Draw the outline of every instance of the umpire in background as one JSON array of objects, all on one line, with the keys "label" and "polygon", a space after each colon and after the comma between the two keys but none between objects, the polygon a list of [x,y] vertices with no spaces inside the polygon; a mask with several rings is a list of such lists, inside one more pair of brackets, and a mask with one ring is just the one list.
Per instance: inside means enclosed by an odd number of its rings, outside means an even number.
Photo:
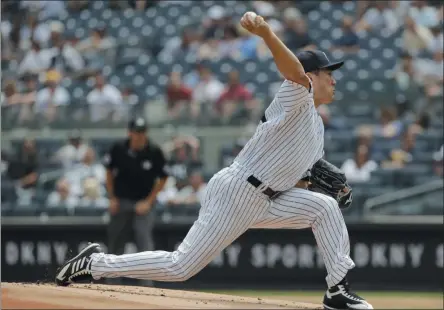
[{"label": "umpire in background", "polygon": [[[143,118],[135,118],[129,122],[128,136],[126,140],[114,144],[104,158],[104,164],[107,169],[106,184],[110,202],[109,210],[110,214],[110,221],[108,229],[108,245],[109,253],[119,255],[124,253],[125,244],[133,235],[139,252],[143,251],[154,250],[154,245],[152,234],[155,212],[151,210],[156,201],[156,196],[163,188],[167,180],[168,176],[165,170],[166,162],[164,155],[159,147],[150,141],[147,134],[147,124]],[[150,285],[153,283],[144,281],[143,285]]]}]

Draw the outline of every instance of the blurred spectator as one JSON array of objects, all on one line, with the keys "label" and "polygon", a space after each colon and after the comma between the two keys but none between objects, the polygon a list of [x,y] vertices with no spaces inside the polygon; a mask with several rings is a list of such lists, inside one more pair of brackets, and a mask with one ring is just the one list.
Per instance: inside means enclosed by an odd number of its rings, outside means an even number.
[{"label": "blurred spectator", "polygon": [[48,207],[58,207],[73,208],[78,206],[79,201],[76,196],[72,194],[69,182],[65,179],[61,179],[57,182],[55,191],[51,192],[48,197],[46,203]]},{"label": "blurred spectator", "polygon": [[95,151],[91,148],[87,148],[81,162],[77,164],[73,164],[65,173],[65,177],[71,185],[71,189],[72,193],[79,196],[83,195],[83,191],[84,181],[87,179],[95,179],[98,183],[100,193],[103,194],[105,191],[106,171],[102,164],[96,161],[96,156]]},{"label": "blurred spectator", "polygon": [[239,35],[239,58],[242,59],[256,59],[258,55],[257,53],[259,44],[261,44],[261,40],[259,36],[253,35],[247,30],[238,24],[237,31]]},{"label": "blurred spectator", "polygon": [[417,104],[416,111],[421,114],[425,113],[436,117],[437,116],[442,115],[443,109],[442,101],[443,91],[443,72],[444,68],[443,57],[443,50],[434,52],[433,59],[416,59],[417,78],[424,88],[425,96],[421,97],[420,103]]},{"label": "blurred spectator", "polygon": [[389,155],[387,159],[382,162],[382,166],[385,168],[402,168],[408,163],[412,162],[413,158],[413,149],[415,148],[416,136],[421,130],[419,126],[413,125],[408,127],[408,129],[404,133],[402,138],[400,147],[392,150]]},{"label": "blurred spectator", "polygon": [[252,1],[252,5],[256,13],[264,18],[267,22],[273,17],[276,15],[276,8],[275,4],[267,1]]},{"label": "blurred spectator", "polygon": [[23,108],[22,102],[23,98],[22,94],[18,90],[17,81],[13,80],[7,80],[3,83],[3,87],[0,100],[3,114],[1,119],[5,122],[11,122],[12,124],[16,124],[20,119]]},{"label": "blurred spectator", "polygon": [[105,25],[102,24],[92,30],[90,36],[79,42],[75,45],[76,50],[80,52],[85,59],[95,68],[99,68],[103,67],[106,63],[112,61],[114,56],[114,52],[113,48],[117,47],[115,39],[107,34]]},{"label": "blurred spectator", "polygon": [[82,133],[78,130],[74,130],[69,133],[68,138],[67,144],[63,146],[55,153],[54,160],[62,164],[65,169],[71,168],[75,165],[81,163],[87,153],[89,149],[88,145],[82,141]]},{"label": "blurred spectator", "polygon": [[183,82],[185,87],[192,89],[199,83],[201,75],[200,72],[208,65],[206,62],[202,61],[203,62],[196,62],[195,67],[183,76]]},{"label": "blurred spectator", "polygon": [[331,117],[330,108],[326,105],[322,105],[317,108],[319,115],[321,118],[323,122],[325,131],[332,130],[345,129],[346,127],[346,123],[344,119],[345,118],[337,117]]},{"label": "blurred spectator", "polygon": [[398,21],[404,21],[410,9],[410,1],[400,1],[397,0],[393,1],[389,1],[389,6],[392,10],[397,18]]},{"label": "blurred spectator", "polygon": [[21,17],[17,14],[12,17],[12,24],[8,21],[1,21],[1,60],[7,60],[20,59],[22,53],[20,47],[20,39]]},{"label": "blurred spectator", "polygon": [[433,37],[431,31],[426,27],[416,23],[414,19],[410,16],[405,17],[405,26],[403,34],[403,46],[404,50],[408,52],[409,54],[414,56],[419,54],[422,51],[426,50],[432,41]]},{"label": "blurred spectator", "polygon": [[[166,89],[166,97],[168,116],[173,119],[175,119],[182,114],[184,110],[188,110],[191,108],[192,90],[184,85],[181,78],[181,73],[177,71],[170,72],[170,79]],[[197,111],[193,110],[191,114],[195,117]]]},{"label": "blurred spectator", "polygon": [[206,116],[210,112],[214,103],[218,100],[222,93],[224,89],[224,85],[218,80],[217,76],[213,75],[209,67],[202,67],[199,72],[199,81],[193,90],[192,97],[192,101],[197,105],[196,109],[196,113],[201,114],[202,110],[203,110]]},{"label": "blurred spectator", "polygon": [[8,80],[4,83],[3,92],[2,96],[3,94],[2,106],[11,106],[19,104],[22,102],[22,98],[21,94],[17,91],[16,81],[14,80]]},{"label": "blurred spectator", "polygon": [[99,121],[109,119],[115,111],[121,108],[122,102],[122,95],[120,91],[113,85],[106,83],[105,78],[101,73],[97,73],[95,77],[95,83],[94,88],[87,96],[87,103],[89,104],[90,118],[93,121]]},{"label": "blurred spectator", "polygon": [[99,52],[113,47],[115,46],[115,39],[107,35],[106,29],[105,25],[101,25],[91,30],[90,36],[79,42],[75,47],[81,53],[88,58],[88,53],[93,53],[94,55]]},{"label": "blurred spectator", "polygon": [[392,34],[399,28],[400,24],[400,20],[395,13],[389,6],[388,2],[378,1],[374,1],[367,9],[360,20],[356,23],[355,30],[358,32],[366,31],[370,31],[374,33],[379,33],[383,31],[388,34]]},{"label": "blurred spectator", "polygon": [[202,163],[199,157],[200,144],[199,140],[195,137],[191,136],[177,136],[170,141],[164,144],[162,148],[164,151],[168,159],[167,165],[169,173],[169,175],[174,177],[178,180],[182,180],[187,179],[189,172],[194,169],[199,169],[202,167]]},{"label": "blurred spectator", "polygon": [[31,47],[25,55],[19,66],[18,72],[20,75],[27,74],[38,74],[43,72],[49,69],[51,65],[53,54],[50,49],[41,49],[40,44],[35,41],[31,41]]},{"label": "blurred spectator", "polygon": [[217,39],[213,38],[209,38],[203,43],[199,46],[197,59],[200,61],[201,60],[218,60],[221,58],[220,55],[220,47],[221,41]]},{"label": "blurred spectator", "polygon": [[223,149],[221,154],[220,163],[221,167],[225,167],[230,166],[233,162],[234,160],[243,148],[247,142],[249,140],[242,138],[238,138],[240,139],[237,139],[233,146],[227,149]]},{"label": "blurred spectator", "polygon": [[139,102],[139,98],[132,87],[124,87],[122,91],[122,100],[126,106],[134,106],[138,104]]},{"label": "blurred spectator", "polygon": [[416,60],[416,63],[418,79],[422,81],[425,86],[434,85],[440,85],[442,88],[443,76],[443,51],[442,49],[435,52],[432,59],[421,58]]},{"label": "blurred spectator", "polygon": [[[368,9],[369,8],[372,1],[366,0],[361,0],[356,3],[356,18],[357,20],[361,19]],[[341,0],[336,0],[339,1]]]},{"label": "blurred spectator", "polygon": [[88,177],[83,179],[82,186],[82,198],[80,199],[79,206],[84,207],[90,207],[107,209],[109,205],[109,200],[104,196],[104,192],[102,188],[102,185],[96,178]]},{"label": "blurred spectator", "polygon": [[167,181],[163,189],[157,196],[157,202],[161,205],[163,206],[168,205],[168,202],[173,200],[176,195],[177,195],[178,191],[176,178],[169,176]]},{"label": "blurred spectator", "polygon": [[[113,10],[124,10],[129,8],[129,1],[127,0],[116,0],[114,1],[110,1],[108,5],[109,8]],[[137,1],[141,3],[145,1]],[[135,3],[134,0],[133,2]]]},{"label": "blurred spectator", "polygon": [[150,8],[156,5],[158,1],[156,0],[130,0],[126,1],[119,1],[122,2],[128,2],[129,7],[130,7],[137,10],[145,10]]},{"label": "blurred spectator", "polygon": [[12,156],[10,158],[7,175],[10,179],[14,181],[19,204],[27,205],[31,204],[31,200],[35,193],[35,189],[39,176],[38,170],[39,168],[38,152],[34,140],[29,138],[24,140],[22,145],[18,152]]},{"label": "blurred spectator", "polygon": [[433,156],[434,163],[433,164],[433,169],[436,176],[443,177],[443,167],[444,161],[443,163],[444,153],[444,145],[442,146],[441,146],[440,150],[434,153]]},{"label": "blurred spectator", "polygon": [[298,15],[295,12],[294,15],[288,15],[284,22],[284,41],[288,48],[294,52],[304,49],[313,49],[316,47],[314,42],[308,32],[306,23],[304,19],[295,17]]},{"label": "blurred spectator", "polygon": [[8,155],[7,152],[6,152],[2,150],[1,152],[1,156],[0,169],[1,175],[2,177],[7,174],[9,164],[9,160],[10,160]]},{"label": "blurred spectator", "polygon": [[443,40],[443,30],[441,26],[436,26],[432,28],[431,29],[432,35],[432,39],[427,47],[430,52],[434,53],[438,52],[442,50],[444,45]]},{"label": "blurred spectator", "polygon": [[359,49],[359,38],[355,32],[353,28],[353,18],[350,16],[344,16],[342,20],[342,32],[341,37],[334,41],[333,48],[335,50],[341,50],[345,52],[357,52]]},{"label": "blurred spectator", "polygon": [[45,20],[53,18],[58,18],[65,10],[65,1],[57,0],[53,0],[49,1],[21,1],[20,6],[25,9],[26,9],[30,12],[38,13],[39,20]]},{"label": "blurred spectator", "polygon": [[427,130],[430,128],[431,124],[430,125],[431,120],[434,116],[433,114],[427,113],[419,113],[415,115],[416,117],[416,118],[412,124],[416,125],[422,131]]},{"label": "blurred spectator", "polygon": [[223,58],[227,58],[238,59],[241,57],[240,50],[241,41],[239,39],[239,34],[235,25],[230,23],[229,25],[225,26],[223,36],[220,41],[218,48],[219,57],[223,59]]},{"label": "blurred spectator", "polygon": [[27,75],[23,77],[24,84],[25,83],[24,87],[21,92],[21,106],[19,118],[19,121],[27,121],[33,119],[33,115],[34,107],[37,97],[37,77],[33,75]]},{"label": "blurred spectator", "polygon": [[347,179],[350,183],[357,183],[368,182],[371,178],[371,173],[376,170],[378,166],[376,162],[370,159],[368,146],[361,144],[356,148],[355,158],[349,158],[342,164],[341,169],[346,175]]},{"label": "blurred spectator", "polygon": [[199,47],[199,35],[196,30],[190,28],[186,28],[182,30],[181,37],[175,37],[171,39],[166,42],[164,47],[159,54],[158,57],[159,60],[165,62],[170,61],[170,62],[174,61],[178,57],[186,59],[191,56],[192,57],[196,57]]},{"label": "blurred spectator", "polygon": [[51,67],[56,68],[65,75],[71,73],[80,73],[84,69],[85,65],[84,60],[78,51],[69,43],[65,39],[63,34],[65,29],[64,24],[58,21],[54,21],[50,23],[51,37],[50,41],[51,63]]},{"label": "blurred spectator", "polygon": [[223,36],[224,28],[226,24],[227,17],[225,9],[219,5],[213,5],[208,11],[206,15],[208,18],[203,21],[204,33],[203,39],[206,41],[211,40],[215,40],[219,39]]},{"label": "blurred spectator", "polygon": [[54,70],[52,70],[47,72],[45,81],[46,87],[38,91],[36,100],[35,109],[36,113],[44,116],[47,120],[51,121],[55,119],[58,107],[65,106],[70,103],[70,95],[67,90],[63,87],[59,85],[61,78],[61,74]]},{"label": "blurred spectator", "polygon": [[36,42],[42,47],[46,47],[50,38],[50,30],[47,23],[39,23],[38,20],[37,14],[30,12],[27,15],[27,24],[22,26],[20,31],[21,45],[23,49],[27,49],[31,44],[31,42]]},{"label": "blurred spectator", "polygon": [[385,106],[380,109],[380,124],[374,128],[374,134],[377,136],[387,138],[394,138],[399,137],[401,133],[403,128],[403,124],[397,117],[397,111],[395,107],[391,106]]},{"label": "blurred spectator", "polygon": [[90,4],[89,0],[67,0],[67,6],[70,11],[80,11],[88,8],[89,2]]},{"label": "blurred spectator", "polygon": [[129,121],[130,118],[135,117],[137,113],[141,112],[140,109],[142,106],[138,96],[131,87],[124,87],[121,94],[122,96],[122,104],[117,106],[113,118],[114,121]]},{"label": "blurred spectator", "polygon": [[440,20],[439,13],[438,9],[432,6],[428,5],[427,1],[421,0],[414,0],[410,2],[409,15],[414,19],[415,23],[429,28],[434,27],[438,25]]},{"label": "blurred spectator", "polygon": [[287,23],[288,22],[297,20],[303,18],[303,16],[300,10],[290,4],[289,6],[284,9],[282,19],[283,17],[283,21]]},{"label": "blurred spectator", "polygon": [[18,1],[2,1],[1,4],[1,10],[3,14],[15,14],[19,13],[20,9],[20,2]]},{"label": "blurred spectator", "polygon": [[413,61],[413,57],[407,53],[403,53],[398,63],[394,69],[394,76],[396,88],[396,100],[400,110],[403,114],[406,110],[416,111],[417,101],[423,93],[421,86],[418,82],[418,77],[416,73],[416,67]]},{"label": "blurred spectator", "polygon": [[225,122],[229,121],[233,116],[234,114],[238,114],[246,111],[248,114],[253,113],[258,114],[253,110],[256,109],[257,111],[257,103],[250,101],[255,101],[251,93],[245,86],[240,83],[239,77],[239,73],[237,70],[233,70],[228,73],[228,84],[224,91],[221,95],[217,102],[215,107],[218,114],[222,117],[222,121]]},{"label": "blurred spectator", "polygon": [[174,199],[168,201],[168,205],[198,205],[202,201],[204,193],[205,193],[206,183],[204,182],[202,174],[198,171],[193,171],[189,177],[189,185],[183,188],[175,195]]}]

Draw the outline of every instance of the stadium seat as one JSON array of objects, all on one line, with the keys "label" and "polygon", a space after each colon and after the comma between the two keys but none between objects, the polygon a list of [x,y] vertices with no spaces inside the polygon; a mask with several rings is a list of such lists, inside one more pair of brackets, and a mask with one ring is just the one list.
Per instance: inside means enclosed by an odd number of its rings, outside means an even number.
[{"label": "stadium seat", "polygon": [[73,209],[73,215],[76,216],[95,216],[95,217],[99,216],[103,216],[103,215],[108,213],[107,209],[98,208],[92,207],[77,207]]},{"label": "stadium seat", "polygon": [[64,206],[59,206],[57,207],[48,207],[43,210],[42,209],[42,214],[45,214],[51,217],[52,216],[65,216],[72,215],[72,209],[71,212]]},{"label": "stadium seat", "polygon": [[90,140],[90,143],[93,145],[100,156],[104,155],[104,154],[110,150],[112,144],[116,142],[116,140],[115,139],[99,138],[94,138]]},{"label": "stadium seat", "polygon": [[35,205],[32,205],[28,206],[14,206],[11,211],[11,215],[16,216],[36,216],[39,214],[39,210],[37,206]]},{"label": "stadium seat", "polygon": [[377,169],[371,173],[371,182],[377,185],[389,185],[394,183],[394,172],[396,171],[389,169]]}]

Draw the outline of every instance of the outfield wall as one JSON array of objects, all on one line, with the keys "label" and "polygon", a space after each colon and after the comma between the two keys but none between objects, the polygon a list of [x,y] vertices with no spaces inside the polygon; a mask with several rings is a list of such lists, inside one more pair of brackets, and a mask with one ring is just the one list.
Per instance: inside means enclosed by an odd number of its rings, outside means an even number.
[{"label": "outfield wall", "polygon": [[[261,287],[290,288],[323,288],[325,284],[324,279],[326,275],[323,262],[310,230],[250,230],[231,245],[206,268],[200,273],[185,283],[175,284],[157,283],[157,286],[168,287],[192,288],[211,287],[245,289]],[[351,255],[357,266],[350,275],[351,280],[363,288],[383,288],[442,290],[443,254],[442,225],[425,224],[376,224],[352,223],[348,225],[351,241]],[[89,241],[104,243],[106,239],[105,224],[99,219],[95,222],[61,222],[54,219],[44,224],[36,220],[24,222],[3,221],[1,239],[2,271],[2,282],[24,281],[28,282],[52,280],[55,268],[71,255],[70,251],[76,252]],[[170,224],[158,224],[155,230],[156,249],[173,250],[184,237],[190,224]],[[136,252],[134,244],[127,242],[126,253]]]}]

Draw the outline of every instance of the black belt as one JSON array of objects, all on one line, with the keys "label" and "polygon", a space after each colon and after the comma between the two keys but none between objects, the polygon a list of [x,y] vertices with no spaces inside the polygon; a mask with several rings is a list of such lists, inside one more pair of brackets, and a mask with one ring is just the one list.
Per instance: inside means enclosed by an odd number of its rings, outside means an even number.
[{"label": "black belt", "polygon": [[[250,175],[247,180],[248,182],[257,188],[262,184],[262,182],[252,175]],[[275,191],[269,187],[262,192],[270,198],[274,198],[276,195],[280,193],[281,192]]]}]

